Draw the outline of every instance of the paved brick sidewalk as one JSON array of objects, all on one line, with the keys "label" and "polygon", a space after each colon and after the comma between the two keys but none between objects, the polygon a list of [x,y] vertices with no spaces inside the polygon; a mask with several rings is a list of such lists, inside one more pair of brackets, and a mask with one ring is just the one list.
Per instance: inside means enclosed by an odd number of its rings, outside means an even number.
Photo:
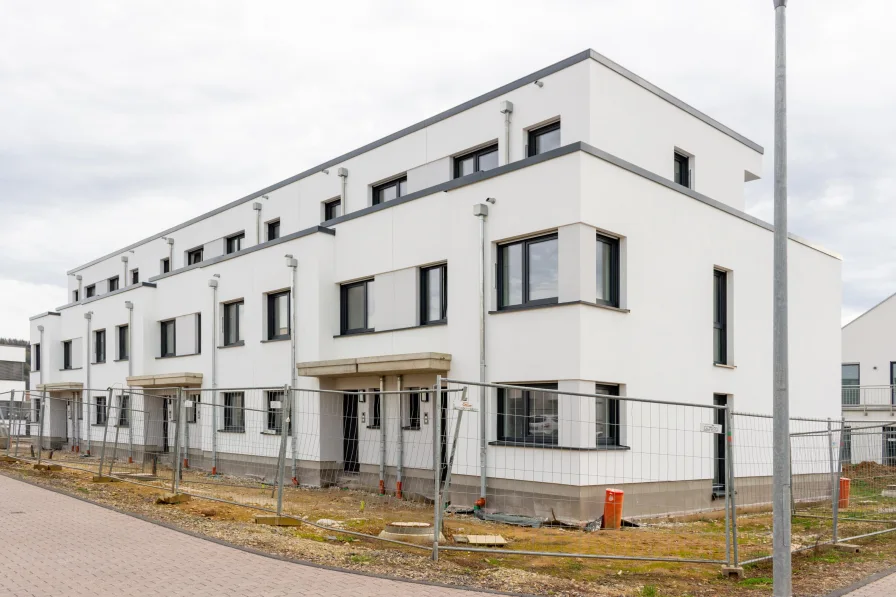
[{"label": "paved brick sidewalk", "polygon": [[845,597],[891,597],[896,595],[896,573],[892,573],[882,578],[847,593],[841,593]]},{"label": "paved brick sidewalk", "polygon": [[0,475],[0,596],[99,595],[131,596],[146,595],[232,596],[245,595],[295,595],[325,597],[333,595],[388,596],[412,594],[416,597],[476,597],[488,594],[407,583],[312,567],[264,557],[194,537]]}]

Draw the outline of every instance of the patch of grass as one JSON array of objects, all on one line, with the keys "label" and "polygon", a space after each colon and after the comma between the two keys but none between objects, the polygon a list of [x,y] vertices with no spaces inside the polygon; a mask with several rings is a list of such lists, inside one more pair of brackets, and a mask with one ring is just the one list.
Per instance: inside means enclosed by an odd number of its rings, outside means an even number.
[{"label": "patch of grass", "polygon": [[773,578],[769,577],[755,577],[751,578],[744,579],[738,582],[738,585],[744,587],[756,587],[769,586],[773,585]]},{"label": "patch of grass", "polygon": [[324,542],[325,538],[322,536],[312,532],[295,530],[293,533],[294,536],[301,539],[305,539],[320,542]]},{"label": "patch of grass", "polygon": [[818,562],[837,563],[843,560],[843,553],[836,550],[831,549],[829,550],[817,550],[809,557],[810,561]]},{"label": "patch of grass", "polygon": [[492,566],[499,566],[501,565],[501,561],[499,559],[493,558],[485,558],[485,562],[489,565]]},{"label": "patch of grass", "polygon": [[659,593],[657,587],[654,585],[646,585],[641,589],[640,594],[643,597],[658,597]]},{"label": "patch of grass", "polygon": [[357,564],[363,564],[371,562],[372,560],[371,556],[363,554],[355,554],[350,557],[350,562]]}]

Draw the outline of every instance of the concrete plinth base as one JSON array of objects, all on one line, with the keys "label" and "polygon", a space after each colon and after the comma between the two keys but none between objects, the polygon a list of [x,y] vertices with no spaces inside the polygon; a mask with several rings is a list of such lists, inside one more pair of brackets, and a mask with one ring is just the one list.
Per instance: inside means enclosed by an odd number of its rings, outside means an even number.
[{"label": "concrete plinth base", "polygon": [[92,476],[92,482],[97,483],[110,483],[117,482],[120,480],[107,476]]},{"label": "concrete plinth base", "polygon": [[187,502],[191,500],[191,496],[186,494],[176,493],[178,494],[167,494],[156,499],[156,503],[169,505],[182,503]]},{"label": "concrete plinth base", "polygon": [[52,471],[59,471],[63,468],[59,465],[36,464],[32,466],[35,470]]},{"label": "concrete plinth base", "polygon": [[7,456],[3,455],[5,456],[0,456],[0,463],[13,463],[17,462],[17,459],[13,457]]},{"label": "concrete plinth base", "polygon": [[294,518],[278,516],[273,515],[271,516],[255,516],[255,524],[262,524],[274,526],[298,526],[302,524],[301,521]]},{"label": "concrete plinth base", "polygon": [[831,546],[842,551],[846,551],[852,553],[860,553],[861,547],[857,545],[844,543],[836,543]]},{"label": "concrete plinth base", "polygon": [[722,575],[727,578],[742,579],[744,578],[744,570],[742,567],[722,566]]}]

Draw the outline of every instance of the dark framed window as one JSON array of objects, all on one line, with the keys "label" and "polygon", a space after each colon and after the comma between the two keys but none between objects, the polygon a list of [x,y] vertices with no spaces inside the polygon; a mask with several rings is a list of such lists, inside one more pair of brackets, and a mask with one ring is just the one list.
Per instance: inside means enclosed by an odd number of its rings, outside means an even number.
[{"label": "dark framed window", "polygon": [[203,254],[204,250],[202,246],[191,250],[187,252],[187,266],[192,265],[200,263],[203,261]]},{"label": "dark framed window", "polygon": [[529,131],[528,136],[528,156],[531,157],[560,147],[560,122],[558,121]]},{"label": "dark framed window", "polygon": [[75,400],[74,405],[76,409],[77,413],[77,420],[83,420],[84,416],[84,404],[82,395],[79,391],[78,393],[74,393],[74,398]]},{"label": "dark framed window", "polygon": [[226,238],[226,254],[230,254],[239,251],[243,248],[243,244],[245,237],[245,233],[239,233],[232,236]]},{"label": "dark framed window", "polygon": [[619,307],[619,282],[620,274],[619,239],[598,234],[596,244],[597,252],[596,265],[597,263],[596,278],[597,282],[596,303],[615,307]]},{"label": "dark framed window", "polygon": [[118,290],[120,285],[118,275],[108,279],[108,293],[113,291]]},{"label": "dark framed window", "polygon": [[896,405],[896,362],[890,362],[890,375],[889,379],[890,391],[890,399],[892,405]]},{"label": "dark framed window", "polygon": [[117,327],[118,355],[118,360],[127,360],[129,357],[129,325],[123,325]]},{"label": "dark framed window", "polygon": [[160,321],[161,339],[161,345],[160,356],[163,357],[176,356],[176,329],[175,320]]},{"label": "dark framed window", "polygon": [[267,328],[269,340],[290,338],[290,291],[284,291],[267,295],[267,305],[268,309],[267,316],[268,324]]},{"label": "dark framed window", "polygon": [[843,405],[860,405],[860,364],[841,364],[841,396]]},{"label": "dark framed window", "polygon": [[714,270],[713,326],[714,330],[714,351],[713,355],[714,363],[719,364],[727,364],[727,320],[728,316],[727,299],[727,273],[720,270]]},{"label": "dark framed window", "polygon": [[79,292],[77,289],[72,291],[73,301],[74,302],[78,302],[79,298]]},{"label": "dark framed window", "polygon": [[131,284],[138,284],[139,282],[139,269],[132,269],[130,273],[131,273]]},{"label": "dark framed window", "polygon": [[596,446],[614,446],[620,444],[620,401],[609,396],[619,396],[619,386],[608,384],[595,384],[595,394],[601,395],[596,398]]},{"label": "dark framed window", "polygon": [[267,222],[266,226],[267,238],[268,241],[274,240],[280,238],[280,219],[276,219],[271,221]]},{"label": "dark framed window", "polygon": [[686,187],[690,188],[690,159],[688,156],[678,152],[674,152],[674,182]]},{"label": "dark framed window", "polygon": [[369,411],[368,416],[369,423],[367,427],[371,429],[379,429],[381,425],[381,397],[378,390],[371,390],[368,394]]},{"label": "dark framed window", "polygon": [[[713,486],[713,498],[726,496],[727,479],[726,436],[726,411],[721,409],[714,409],[714,423],[720,426],[721,433],[716,433],[714,437],[714,463]],[[728,406],[728,395],[722,394],[714,394],[712,403],[716,406]]]},{"label": "dark framed window", "polygon": [[500,245],[498,253],[498,284],[499,308],[503,309],[515,307],[557,303],[558,299],[558,238],[556,233]]},{"label": "dark framed window", "polygon": [[324,204],[324,221],[326,221],[342,216],[342,210],[341,199],[335,199],[330,201],[329,201]]},{"label": "dark framed window", "polygon": [[241,329],[244,307],[243,300],[234,302],[223,304],[223,342],[224,346],[231,346],[240,343],[243,339]]},{"label": "dark framed window", "polygon": [[235,432],[245,432],[245,423],[244,392],[223,392],[224,414],[224,431]]},{"label": "dark framed window", "polygon": [[96,407],[95,409],[96,417],[95,421],[97,425],[105,425],[107,418],[108,413],[107,411],[106,396],[97,396],[95,400],[96,400]]},{"label": "dark framed window", "polygon": [[33,365],[32,370],[36,372],[41,370],[41,344],[37,343],[33,345],[31,355],[32,353],[32,361]]},{"label": "dark framed window", "polygon": [[498,166],[498,145],[494,144],[485,148],[468,153],[454,158],[454,177],[459,178],[477,172],[490,170]]},{"label": "dark framed window", "polygon": [[[267,429],[270,431],[282,432],[283,409],[286,391],[280,390],[275,391],[266,391],[266,397],[267,419]],[[291,421],[287,427],[287,434],[291,436]],[[272,403],[280,402],[280,406],[273,406]]]},{"label": "dark framed window", "polygon": [[447,321],[447,264],[443,264],[421,269],[421,316],[420,321],[421,325],[437,323],[443,323]]},{"label": "dark framed window", "polygon": [[32,422],[36,423],[40,422],[40,418],[42,402],[43,401],[39,398],[32,399],[34,411],[33,420]]},{"label": "dark framed window", "polygon": [[520,389],[498,388],[498,440],[525,443],[555,445],[558,441],[559,421],[558,396],[556,392],[539,390],[557,390],[557,384],[534,384],[528,387],[536,389]]},{"label": "dark framed window", "polygon": [[94,297],[96,293],[96,289],[95,285],[90,285],[85,288],[85,297],[88,298]]},{"label": "dark framed window", "polygon": [[396,199],[407,194],[407,177],[404,176],[373,187],[372,192],[372,204],[375,205]]},{"label": "dark framed window", "polygon": [[[419,392],[413,392],[413,393],[401,395],[402,409],[402,428],[406,430],[420,430],[420,411],[421,397]],[[409,388],[412,390],[421,390],[418,388]]]},{"label": "dark framed window", "polygon": [[119,404],[118,421],[117,425],[120,427],[129,427],[130,421],[130,394],[121,394],[119,398]]},{"label": "dark framed window", "polygon": [[63,349],[63,369],[72,369],[72,341],[70,340],[68,341],[63,341],[62,345]]},{"label": "dark framed window", "polygon": [[167,273],[169,273],[171,269],[170,266],[170,258],[164,258],[160,261],[161,269],[160,267],[161,271],[162,274]]},{"label": "dark framed window", "polygon": [[105,363],[106,359],[106,334],[105,330],[98,330],[94,332],[94,346],[96,363]]},{"label": "dark framed window", "polygon": [[841,465],[852,465],[852,428],[844,426],[841,431],[840,450],[840,457]]},{"label": "dark framed window", "polygon": [[199,413],[200,409],[199,406],[201,402],[201,393],[194,393],[192,394],[188,394],[188,400],[192,401],[192,405],[186,407],[186,419],[187,423],[193,424],[197,423],[200,417]]},{"label": "dark framed window", "polygon": [[373,279],[342,285],[341,290],[341,334],[348,334],[372,331],[371,323],[372,319],[374,302],[373,297]]}]

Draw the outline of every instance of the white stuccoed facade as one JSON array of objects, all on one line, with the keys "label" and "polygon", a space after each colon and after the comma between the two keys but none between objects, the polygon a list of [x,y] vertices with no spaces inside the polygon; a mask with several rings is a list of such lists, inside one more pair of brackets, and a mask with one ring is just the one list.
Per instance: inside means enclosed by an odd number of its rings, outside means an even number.
[{"label": "white stuccoed facade", "polygon": [[[725,394],[737,410],[765,413],[772,411],[772,227],[744,213],[744,185],[762,173],[762,148],[590,50],[586,51],[435,117],[69,272],[69,297],[80,288],[80,299],[32,318],[32,343],[42,342],[44,378],[32,373],[32,383],[86,385],[89,354],[85,313],[92,312],[91,330],[106,329],[106,363],[89,365],[90,387],[121,386],[129,376],[128,361],[116,361],[116,327],[129,321],[125,301],[133,302],[131,364],[133,377],[186,372],[201,375],[201,387],[211,388],[212,352],[217,351],[218,388],[287,385],[298,362],[300,374],[323,372],[335,360],[426,353],[451,356],[447,376],[463,380],[479,380],[479,222],[472,209],[492,197],[486,227],[486,380],[501,383],[556,383],[560,390],[594,393],[596,383],[619,384],[621,395],[711,405],[715,394]],[[705,481],[707,503],[713,462],[679,467],[647,449],[640,426],[622,416],[622,434],[631,451],[595,450],[593,402],[560,396],[558,446],[584,448],[571,452],[531,446],[488,446],[489,485],[512,481],[538,485],[592,487],[647,478],[630,472],[642,466],[652,480]],[[840,354],[841,260],[826,250],[795,238],[789,243],[791,415],[840,417],[840,398],[835,373]],[[550,233],[558,234],[556,306],[515,310],[499,310],[496,276],[498,246],[505,241]],[[298,259],[297,362],[291,361],[289,341],[266,341],[266,294],[290,288],[286,253]],[[340,284],[370,278],[374,280],[373,334],[340,335]],[[419,267],[447,262],[447,325],[420,326]],[[596,233],[619,238],[619,308],[596,305]],[[160,359],[160,321],[201,313],[201,353]],[[342,428],[332,419],[299,421],[299,431],[313,428],[318,441],[303,442],[305,459],[335,462],[342,460]],[[727,366],[713,365],[713,270],[728,271]],[[212,277],[218,282],[218,304],[243,298],[243,346],[222,348],[222,324],[213,320]],[[453,157],[497,142],[500,167],[464,178],[453,178]],[[298,387],[347,390],[380,387],[380,375],[300,375]],[[560,120],[560,148],[527,158],[527,130]],[[393,390],[401,373],[404,388],[433,386],[437,371],[402,370],[402,357],[397,357],[383,384]],[[372,186],[406,172],[407,196],[373,207]],[[478,485],[478,442],[459,448],[455,475]],[[431,467],[431,432],[424,424],[404,465]],[[690,155],[690,190],[672,182],[675,151]],[[380,455],[361,424],[361,470],[375,470]],[[323,223],[323,203],[342,195],[342,169],[346,170],[343,216]],[[245,230],[244,250],[223,257],[225,237]],[[497,440],[497,398],[486,405],[489,442]],[[123,256],[139,271],[140,284],[125,286]],[[265,242],[266,222],[280,218],[281,239]],[[178,355],[195,347],[178,320]],[[186,251],[204,245],[204,262],[186,267]],[[72,340],[72,369],[63,371],[62,342]],[[508,145],[502,102],[513,102]],[[122,289],[103,294],[107,278],[118,275]],[[160,262],[172,249],[172,272],[161,275]],[[771,461],[752,471],[753,476],[770,474]],[[98,296],[85,300],[84,288],[95,283]],[[463,436],[478,437],[472,419]],[[321,408],[342,409],[335,397]],[[432,401],[420,405],[424,413],[432,413]],[[386,465],[395,464],[391,443]]]}]

